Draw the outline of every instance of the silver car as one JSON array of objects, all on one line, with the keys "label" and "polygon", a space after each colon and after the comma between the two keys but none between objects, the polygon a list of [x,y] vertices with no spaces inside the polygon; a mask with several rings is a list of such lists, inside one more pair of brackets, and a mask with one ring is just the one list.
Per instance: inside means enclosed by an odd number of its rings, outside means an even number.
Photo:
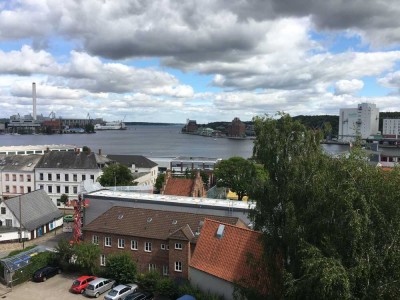
[{"label": "silver car", "polygon": [[99,297],[99,295],[107,291],[112,288],[115,284],[115,281],[110,279],[102,278],[98,278],[94,280],[86,287],[85,291],[85,295],[93,297]]},{"label": "silver car", "polygon": [[125,299],[125,297],[136,291],[137,291],[138,287],[136,284],[129,284],[125,285],[119,285],[115,287],[110,291],[108,293],[104,298],[106,300],[121,300]]}]

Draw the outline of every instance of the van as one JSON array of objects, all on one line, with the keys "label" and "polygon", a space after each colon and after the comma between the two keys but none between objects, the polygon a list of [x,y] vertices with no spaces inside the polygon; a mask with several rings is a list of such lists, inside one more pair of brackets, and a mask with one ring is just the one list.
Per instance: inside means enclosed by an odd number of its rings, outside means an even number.
[{"label": "van", "polygon": [[115,283],[115,281],[111,279],[102,278],[98,278],[94,280],[89,284],[88,284],[85,290],[85,295],[92,297],[99,297],[99,295],[109,290],[114,287]]}]

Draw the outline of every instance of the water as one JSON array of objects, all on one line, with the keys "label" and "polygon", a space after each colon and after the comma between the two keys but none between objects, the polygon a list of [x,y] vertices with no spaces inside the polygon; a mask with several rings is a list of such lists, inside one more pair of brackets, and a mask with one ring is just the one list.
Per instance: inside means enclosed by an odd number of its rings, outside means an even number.
[{"label": "water", "polygon": [[[234,156],[240,156],[246,158],[252,157],[253,144],[253,140],[238,140],[223,138],[216,138],[193,135],[181,134],[181,125],[156,126],[144,125],[139,126],[128,126],[128,129],[123,131],[99,131],[94,134],[70,134],[38,135],[21,135],[17,136],[9,135],[0,135],[0,146],[36,145],[65,144],[80,146],[87,146],[96,152],[101,148],[103,154],[123,154],[142,155],[150,157],[164,157],[187,156],[192,157],[227,158]],[[337,145],[323,145],[329,152],[338,153],[347,150],[347,146]]]}]

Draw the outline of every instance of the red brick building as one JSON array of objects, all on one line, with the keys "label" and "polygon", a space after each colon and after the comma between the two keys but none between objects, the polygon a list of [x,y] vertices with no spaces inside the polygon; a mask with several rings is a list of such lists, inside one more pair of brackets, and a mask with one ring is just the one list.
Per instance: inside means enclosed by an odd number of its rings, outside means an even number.
[{"label": "red brick building", "polygon": [[183,196],[192,197],[206,197],[207,193],[202,179],[199,172],[197,172],[195,178],[191,179],[192,178],[176,178],[172,176],[171,172],[167,172],[166,174],[164,183],[161,192],[162,194],[169,195]]},{"label": "red brick building", "polygon": [[231,123],[232,124],[228,125],[227,131],[227,135],[230,137],[244,137],[246,128],[245,124],[241,122],[239,118],[236,117]]},{"label": "red brick building", "polygon": [[204,223],[204,219],[207,218],[246,228],[245,222],[236,217],[215,216],[209,215],[135,208],[115,206],[94,220],[83,228],[83,241],[99,244],[102,252],[99,261],[100,266],[104,266],[108,255],[124,251],[130,253],[137,263],[139,272],[144,272],[155,269],[159,270],[162,275],[188,279],[189,264]]}]

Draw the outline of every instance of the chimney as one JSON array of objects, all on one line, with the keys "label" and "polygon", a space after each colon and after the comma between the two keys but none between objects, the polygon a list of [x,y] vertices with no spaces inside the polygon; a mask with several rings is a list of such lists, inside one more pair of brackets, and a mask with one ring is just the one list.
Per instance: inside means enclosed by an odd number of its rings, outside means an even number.
[{"label": "chimney", "polygon": [[99,155],[102,155],[102,149],[99,149],[98,152]]},{"label": "chimney", "polygon": [[36,84],[34,81],[32,84],[32,90],[33,106],[33,119],[35,120],[37,119],[36,114]]}]

